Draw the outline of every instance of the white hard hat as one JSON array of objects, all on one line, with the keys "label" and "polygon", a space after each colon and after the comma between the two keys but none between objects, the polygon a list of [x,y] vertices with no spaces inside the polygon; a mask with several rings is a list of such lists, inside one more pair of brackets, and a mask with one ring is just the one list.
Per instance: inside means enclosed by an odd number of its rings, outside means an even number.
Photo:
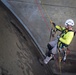
[{"label": "white hard hat", "polygon": [[66,19],[65,26],[70,25],[70,26],[74,26],[74,21],[72,19],[68,19],[67,21]]}]

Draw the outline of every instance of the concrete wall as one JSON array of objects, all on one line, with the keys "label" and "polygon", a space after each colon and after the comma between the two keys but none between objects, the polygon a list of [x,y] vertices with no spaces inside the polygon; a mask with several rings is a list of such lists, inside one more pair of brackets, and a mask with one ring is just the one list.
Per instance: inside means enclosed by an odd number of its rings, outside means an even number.
[{"label": "concrete wall", "polygon": [[[72,18],[75,22],[76,24],[76,16],[75,18],[76,12],[75,13],[76,9],[76,5],[75,7],[76,1],[70,0],[63,0],[65,1],[61,0],[10,0],[12,1],[8,0],[1,0],[3,1],[7,1],[4,3],[9,3],[7,4],[8,6],[8,7],[12,9],[16,14],[23,22],[27,27],[34,37],[37,42],[44,53],[46,52],[46,46],[49,40],[50,32],[51,25],[50,24],[50,19],[54,21],[56,24],[64,26],[65,21],[70,18]],[[70,49],[75,51],[75,43],[74,41],[76,40],[75,37],[71,45],[69,46],[71,46]],[[75,25],[74,29],[74,31],[76,27]],[[47,14],[46,12],[47,10]],[[49,18],[47,17],[49,16]],[[48,16],[47,15],[48,13]]]},{"label": "concrete wall", "polygon": [[[76,12],[76,5],[75,7],[76,1],[72,0],[63,0],[65,1],[61,0],[10,0],[12,1],[8,0],[1,0],[16,16],[24,26],[24,27],[26,26],[29,32],[29,34],[30,32],[34,40],[43,54],[44,56],[46,51],[46,46],[49,41],[50,31],[51,27],[50,23],[50,19],[54,21],[55,23],[59,25],[64,26],[65,21],[70,18],[74,20],[76,25],[76,16],[75,18]],[[75,42],[76,38],[74,36],[74,38],[69,48],[70,48],[72,54],[73,53],[75,55],[76,55],[76,52],[75,47],[76,49]],[[76,59],[74,59],[76,57],[76,56],[74,56],[74,58],[72,57],[74,60],[76,60]],[[76,28],[76,26],[74,26],[74,31]],[[74,67],[74,64],[73,65]]]},{"label": "concrete wall", "polygon": [[27,35],[28,34],[26,31],[26,35],[24,38],[23,34],[21,34],[18,28],[14,26],[11,22],[11,20],[17,24],[17,21],[15,21],[15,17],[14,19],[10,14],[11,13],[9,13],[4,9],[2,9],[4,8],[0,6],[0,75],[49,75],[53,73],[49,71],[47,67],[48,66],[41,66],[41,65],[38,60],[38,57],[41,57],[38,51],[37,50],[37,49],[33,44]]}]

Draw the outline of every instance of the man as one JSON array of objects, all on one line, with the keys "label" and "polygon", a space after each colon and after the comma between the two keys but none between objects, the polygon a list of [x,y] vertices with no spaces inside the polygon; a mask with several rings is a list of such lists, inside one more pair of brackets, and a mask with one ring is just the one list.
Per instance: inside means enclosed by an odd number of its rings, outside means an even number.
[{"label": "man", "polygon": [[[54,22],[50,21],[50,23],[52,23],[56,29],[57,30],[61,32],[62,33],[58,36],[56,37],[58,38],[53,41],[49,42],[47,46],[49,50],[48,54],[44,60],[44,63],[47,64],[53,57],[55,53],[56,55],[59,49],[61,53],[62,51],[63,50],[69,46],[74,36],[74,32],[72,31],[73,29],[72,28],[74,25],[74,21],[72,19],[68,19],[67,21],[66,19],[65,26],[66,27],[62,27],[55,24]],[[65,53],[63,60],[65,61],[66,59],[66,55]]]}]

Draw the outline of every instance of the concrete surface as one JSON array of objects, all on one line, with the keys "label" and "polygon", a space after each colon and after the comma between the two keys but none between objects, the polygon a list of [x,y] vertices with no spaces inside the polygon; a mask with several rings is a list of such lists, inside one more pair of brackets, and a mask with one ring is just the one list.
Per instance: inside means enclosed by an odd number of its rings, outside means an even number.
[{"label": "concrete surface", "polygon": [[[50,19],[54,21],[56,24],[64,26],[65,21],[70,18],[72,18],[75,22],[76,25],[76,8],[75,4],[76,6],[76,1],[74,0],[63,0],[65,1],[61,0],[1,0],[9,9],[13,11],[14,14],[15,12],[15,14],[24,24],[32,35],[32,36],[39,48],[43,54],[44,56],[46,51],[46,46],[49,40],[50,32],[50,30],[51,26],[49,20],[50,22]],[[74,65],[76,58],[76,50],[75,50],[76,48],[75,43],[76,37],[74,37],[74,38],[69,48],[70,48],[72,56],[71,58],[71,54],[68,58],[69,58],[68,61],[70,58],[70,61],[74,60],[74,64],[73,62],[72,65],[76,68]],[[69,70],[74,70],[74,68],[72,67],[68,67],[72,69]],[[74,26],[74,31],[76,28],[76,26]],[[71,62],[69,63],[70,65],[71,63]],[[49,18],[47,17],[49,16]],[[47,15],[48,13],[48,16]]]},{"label": "concrete surface", "polygon": [[[4,1],[5,4],[15,12],[13,13],[17,13],[16,14],[22,21],[27,27],[32,34],[39,45],[41,49],[45,54],[46,50],[46,46],[49,40],[50,32],[51,25],[50,24],[49,19],[47,15],[48,14],[51,20],[52,19],[56,24],[60,25],[64,25],[64,24],[66,20],[66,19],[70,18],[74,19],[74,20],[76,24],[76,19],[75,14],[76,16],[75,8],[76,10],[75,5],[76,1],[70,0],[63,0],[65,1],[61,0],[50,0],[52,1],[48,0],[1,0]],[[70,48],[72,49],[70,50],[74,50],[74,48],[76,48],[74,44],[74,42],[73,42]],[[76,27],[75,25],[74,30]],[[47,13],[45,11],[46,9]]]},{"label": "concrete surface", "polygon": [[40,57],[40,55],[37,50],[36,48],[31,41],[27,36],[27,33],[25,39],[21,33],[20,33],[16,27],[13,27],[15,26],[11,24],[10,20],[11,20],[15,21],[14,20],[11,15],[0,6],[0,75],[49,75],[53,73],[51,72],[50,72],[46,66],[41,66],[38,60],[38,57]]}]

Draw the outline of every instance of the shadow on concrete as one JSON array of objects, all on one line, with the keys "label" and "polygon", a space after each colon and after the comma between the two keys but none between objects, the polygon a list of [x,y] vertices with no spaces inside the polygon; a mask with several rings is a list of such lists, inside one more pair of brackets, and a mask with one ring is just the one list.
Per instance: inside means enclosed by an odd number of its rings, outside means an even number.
[{"label": "shadow on concrete", "polygon": [[[18,65],[22,70],[24,74],[25,75],[25,70],[27,71],[26,73],[30,74],[30,73],[34,73],[35,75],[39,75],[39,73],[42,75],[45,74],[45,75],[49,74],[49,75],[53,73],[51,72],[52,70],[51,70],[51,65],[50,64],[46,65],[45,66],[41,68],[41,66],[38,61],[37,58],[42,58],[43,60],[44,56],[43,56],[43,53],[39,49],[40,49],[35,40],[34,40],[34,38],[32,38],[32,35],[28,33],[30,33],[29,30],[26,27],[24,27],[24,25],[21,25],[24,24],[20,20],[18,20],[18,18],[15,15],[12,14],[12,12],[11,13],[9,9],[6,9],[10,15],[9,15],[9,21],[11,25],[15,28],[14,30],[16,29],[16,32],[15,33],[21,45],[21,48],[18,43],[16,43],[17,48],[20,50],[20,52],[19,51],[17,51],[17,55],[19,59],[18,59],[18,63],[19,65]],[[76,62],[76,60],[70,59],[68,57],[66,64],[63,64],[63,67],[62,67],[63,69],[62,69],[63,74],[65,74],[66,75],[68,73],[69,75],[73,74],[72,75],[75,74],[76,72],[75,72],[76,67],[74,63]],[[29,62],[32,62],[30,70],[32,69],[32,72],[29,73],[29,68],[27,68],[26,70],[24,66],[26,64],[28,65],[28,67],[30,67],[29,64],[26,63],[25,60]],[[27,48],[28,52],[26,51],[25,45],[27,45],[28,48]],[[29,60],[31,60],[31,61],[26,60],[26,56],[27,56],[27,59],[29,58]],[[29,54],[30,52],[31,56],[28,57],[28,55],[27,54]],[[38,66],[38,69],[35,67]],[[14,19],[11,19],[11,17]],[[10,27],[10,26],[7,26],[7,27]],[[29,51],[29,49],[32,51]],[[32,59],[31,59],[31,56],[32,56]],[[74,58],[76,57],[75,55]],[[4,7],[4,5],[2,5]],[[10,28],[9,29],[11,31]],[[32,54],[34,55],[32,56]],[[33,57],[35,57],[34,59]],[[34,62],[34,60],[36,61]],[[73,55],[72,55],[73,58]],[[68,56],[71,57],[71,56]],[[31,52],[33,52],[31,53]],[[35,63],[35,62],[37,62]],[[34,64],[34,66],[33,65]],[[40,72],[38,73],[38,72]],[[7,17],[6,18],[7,18]],[[18,34],[19,33],[19,34]],[[24,53],[23,53],[24,52]],[[26,55],[26,56],[25,56]],[[16,59],[15,59],[16,60]],[[5,61],[6,62],[6,61]],[[9,67],[9,66],[8,66]],[[40,69],[41,68],[41,69]],[[28,70],[27,69],[28,69]],[[34,71],[35,70],[35,71]],[[51,71],[50,71],[51,70]],[[33,72],[34,71],[34,72]],[[70,74],[69,74],[70,73]]]}]

